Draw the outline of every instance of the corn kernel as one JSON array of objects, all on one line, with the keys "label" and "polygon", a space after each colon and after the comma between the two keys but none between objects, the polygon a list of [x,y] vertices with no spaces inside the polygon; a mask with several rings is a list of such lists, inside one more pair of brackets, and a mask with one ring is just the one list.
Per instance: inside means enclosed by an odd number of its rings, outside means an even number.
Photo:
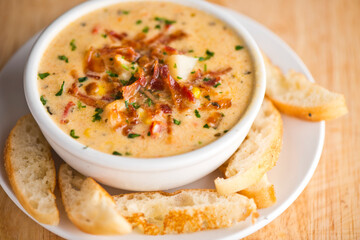
[{"label": "corn kernel", "polygon": [[88,128],[84,130],[84,136],[88,137],[88,139],[91,135],[91,130],[92,129]]},{"label": "corn kernel", "polygon": [[151,119],[148,115],[144,109],[140,108],[138,110],[139,117],[142,121],[144,123],[148,125],[150,125],[152,123]]},{"label": "corn kernel", "polygon": [[102,85],[101,84],[98,88],[97,95],[103,96],[104,95],[106,91],[105,92],[105,87]]},{"label": "corn kernel", "polygon": [[192,92],[195,98],[198,98],[196,99],[200,98],[200,96],[201,92],[199,88],[195,87],[192,89]]}]

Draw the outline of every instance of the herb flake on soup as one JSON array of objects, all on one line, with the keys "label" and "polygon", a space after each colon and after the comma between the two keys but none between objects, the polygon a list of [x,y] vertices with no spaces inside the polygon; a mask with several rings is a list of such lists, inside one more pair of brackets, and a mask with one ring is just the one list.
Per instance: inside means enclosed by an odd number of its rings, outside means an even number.
[{"label": "herb flake on soup", "polygon": [[146,2],[146,9],[141,2],[119,4],[87,14],[70,24],[55,37],[44,53],[38,69],[38,86],[42,103],[50,116],[66,134],[84,145],[109,154],[148,158],[168,156],[189,152],[215,141],[237,123],[246,109],[251,96],[254,83],[252,61],[242,39],[229,27],[215,17],[195,9],[171,3],[155,2]]}]

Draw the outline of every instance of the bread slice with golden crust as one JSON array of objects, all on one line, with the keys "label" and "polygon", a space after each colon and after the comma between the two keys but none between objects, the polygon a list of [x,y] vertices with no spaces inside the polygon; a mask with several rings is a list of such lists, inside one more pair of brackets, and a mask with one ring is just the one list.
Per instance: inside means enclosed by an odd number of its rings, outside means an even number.
[{"label": "bread slice with golden crust", "polygon": [[264,56],[267,76],[266,92],[266,96],[271,99],[271,100],[278,109],[280,111],[286,114],[310,121],[317,121],[334,119],[344,115],[348,112],[344,96],[341,94],[331,92],[315,83],[310,82],[303,74],[292,71],[290,71],[285,77],[278,67],[274,66],[266,56]]},{"label": "bread slice with golden crust", "polygon": [[131,233],[132,228],[125,218],[124,219],[116,208],[113,198],[97,183],[90,177],[87,178],[76,171],[66,164],[62,164],[59,171],[59,184],[62,200],[67,214],[70,220],[81,230],[87,233],[99,235],[110,235]]},{"label": "bread slice with golden crust", "polygon": [[38,221],[43,224],[56,225],[59,223],[59,213],[55,201],[54,189],[56,184],[56,172],[53,160],[51,154],[51,149],[48,143],[42,134],[37,124],[31,115],[29,114],[19,119],[15,126],[11,131],[6,142],[4,151],[5,167],[12,188],[19,201],[26,211]]},{"label": "bread slice with golden crust", "polygon": [[260,110],[246,138],[240,146],[224,165],[226,179],[222,178],[215,179],[215,185],[218,192],[223,195],[231,194],[249,187],[259,181],[265,173],[271,169],[276,163],[279,157],[282,144],[282,137],[283,127],[281,115],[269,100],[265,98],[263,102]]},{"label": "bread slice with golden crust", "polygon": [[266,208],[271,206],[276,203],[276,198],[274,186],[268,179],[267,174],[263,174],[265,175],[260,179],[260,181],[243,190],[242,189],[239,193],[249,198],[252,198],[255,202],[258,209]]},{"label": "bread slice with golden crust", "polygon": [[185,189],[173,193],[159,192],[149,192],[125,194],[114,196],[114,199],[122,215],[126,217],[131,224],[139,229],[146,234],[154,235],[161,234],[187,233],[209,229],[214,229],[233,226],[233,224],[244,220],[252,213],[256,213],[256,206],[253,200],[236,193],[225,196],[219,195],[215,190],[205,189]]}]

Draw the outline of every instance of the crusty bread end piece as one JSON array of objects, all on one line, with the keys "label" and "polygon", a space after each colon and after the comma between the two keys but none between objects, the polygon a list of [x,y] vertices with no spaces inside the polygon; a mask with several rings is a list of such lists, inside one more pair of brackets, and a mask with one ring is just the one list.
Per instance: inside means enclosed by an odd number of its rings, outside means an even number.
[{"label": "crusty bread end piece", "polygon": [[43,224],[56,225],[59,223],[59,213],[55,201],[55,196],[53,193],[56,183],[56,172],[53,159],[52,159],[50,147],[32,116],[30,114],[20,118],[10,133],[7,140],[4,151],[5,167],[12,188],[19,201],[26,211],[38,221]]},{"label": "crusty bread end piece", "polygon": [[274,104],[278,109],[280,111],[286,114],[307,120],[314,121],[329,120],[337,118],[344,115],[348,112],[344,96],[341,94],[331,92],[315,83],[310,82],[303,74],[292,71],[290,71],[285,77],[278,67],[274,66],[266,56],[264,56],[265,65],[267,74],[266,95]]},{"label": "crusty bread end piece", "polygon": [[219,195],[215,190],[205,189],[185,189],[173,193],[159,192],[150,192],[125,194],[114,196],[114,199],[120,212],[129,220],[129,222],[146,234],[154,235],[161,234],[188,233],[202,230],[229,227],[236,223],[244,220],[252,213],[256,217],[256,206],[253,200],[236,193],[226,196]]},{"label": "crusty bread end piece", "polygon": [[78,228],[87,233],[99,235],[110,235],[131,233],[132,228],[125,218],[124,219],[116,208],[113,198],[97,183],[91,178],[87,178],[76,171],[66,164],[62,164],[59,171],[59,184],[62,200],[67,214],[69,218]]},{"label": "crusty bread end piece", "polygon": [[263,102],[260,110],[246,138],[237,150],[224,165],[226,179],[222,178],[215,179],[215,185],[218,192],[223,195],[234,193],[249,187],[259,181],[263,175],[275,165],[279,157],[282,144],[282,137],[283,127],[281,115],[269,100],[265,98]]},{"label": "crusty bread end piece", "polygon": [[264,174],[264,175],[260,180],[260,181],[253,185],[245,189],[240,191],[239,193],[249,198],[253,198],[255,202],[258,209],[266,208],[271,206],[276,203],[276,198],[274,186],[273,184],[269,182],[267,175],[268,174]]}]

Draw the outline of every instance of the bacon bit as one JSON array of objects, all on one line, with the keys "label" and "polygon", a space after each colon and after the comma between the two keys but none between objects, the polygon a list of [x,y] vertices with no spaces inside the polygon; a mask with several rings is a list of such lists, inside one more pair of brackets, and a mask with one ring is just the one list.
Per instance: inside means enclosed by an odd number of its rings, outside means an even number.
[{"label": "bacon bit", "polygon": [[140,89],[140,87],[145,87],[147,83],[146,79],[144,75],[144,71],[140,68],[139,69],[135,76],[138,77],[138,80],[137,80],[133,83],[130,85],[126,86],[122,88],[123,92],[123,96],[125,100],[128,100],[136,94]]},{"label": "bacon bit", "polygon": [[222,69],[215,71],[211,71],[205,72],[204,76],[205,75],[208,75],[212,77],[216,77],[227,73],[231,71],[232,69],[231,67],[227,67],[229,68]]},{"label": "bacon bit", "polygon": [[168,54],[170,55],[175,54],[179,53],[178,52],[176,49],[171,47],[167,45],[164,46],[164,51]]},{"label": "bacon bit", "polygon": [[220,82],[221,78],[220,80],[220,77],[215,77],[213,78],[212,78],[208,81],[206,81],[202,82],[206,85],[210,86],[214,86],[216,83]]},{"label": "bacon bit", "polygon": [[105,101],[99,100],[96,99],[83,94],[79,92],[74,96],[76,97],[81,101],[87,105],[92,106],[96,108],[103,108],[107,103]]},{"label": "bacon bit", "polygon": [[68,120],[64,118],[68,117],[67,116],[70,110],[73,106],[75,106],[74,102],[70,101],[65,107],[62,117],[60,121],[61,125],[62,124],[68,123]]},{"label": "bacon bit", "polygon": [[76,95],[78,93],[78,89],[79,90],[77,85],[75,81],[69,89],[68,88],[68,93],[72,95]]},{"label": "bacon bit", "polygon": [[150,134],[153,138],[158,137],[161,132],[163,129],[165,127],[163,122],[157,121],[153,121],[150,126],[149,133],[150,131]]},{"label": "bacon bit", "polygon": [[218,112],[215,112],[209,116],[206,121],[209,126],[214,128],[216,129],[219,125],[223,117],[223,114],[222,114]]},{"label": "bacon bit", "polygon": [[92,32],[91,30],[92,34],[97,34],[99,32],[100,26],[99,25],[95,25],[92,30]]},{"label": "bacon bit", "polygon": [[100,78],[101,77],[93,73],[86,73],[85,75],[90,78],[93,78],[99,80]]},{"label": "bacon bit", "polygon": [[162,66],[160,65],[159,64],[157,59],[154,63],[153,68],[153,74],[149,84],[150,84],[150,88],[156,90],[163,90],[164,88],[163,80],[159,79],[160,74],[163,75],[162,71]]},{"label": "bacon bit", "polygon": [[171,114],[172,113],[172,109],[166,104],[161,104],[160,107],[161,111],[166,114]]},{"label": "bacon bit", "polygon": [[222,100],[213,101],[208,103],[202,107],[201,108],[201,109],[205,109],[208,110],[209,108],[220,109],[226,109],[230,107],[231,107],[232,104],[231,99],[220,99]]},{"label": "bacon bit", "polygon": [[138,79],[137,81],[136,81],[130,85],[126,86],[122,88],[123,90],[123,96],[125,100],[128,100],[136,94],[139,90],[141,86],[140,87],[140,83]]},{"label": "bacon bit", "polygon": [[91,72],[101,73],[105,71],[105,65],[103,59],[99,57],[96,57],[96,53],[98,54],[100,53],[96,52],[91,48],[90,48],[86,55],[86,62],[85,66],[86,71],[84,72],[93,71]]},{"label": "bacon bit", "polygon": [[124,38],[128,36],[129,35],[125,32],[119,33],[114,32],[116,31],[110,30],[105,30],[106,34],[108,35],[115,40],[115,39],[120,41],[124,39]]},{"label": "bacon bit", "polygon": [[[170,34],[166,35],[163,32],[156,35],[152,38],[146,41],[145,44],[150,44],[148,45],[155,44],[159,44],[157,43],[164,44],[168,44],[176,40],[179,40],[187,36],[187,35],[184,31],[180,30],[178,30]],[[170,29],[165,27],[165,31],[167,31]]]},{"label": "bacon bit", "polygon": [[125,136],[127,136],[132,132],[133,126],[129,125],[125,126],[122,130],[122,134]]},{"label": "bacon bit", "polygon": [[185,86],[180,86],[180,84],[171,77],[169,70],[167,65],[163,65],[163,66],[160,72],[160,77],[161,75],[164,79],[165,77],[165,82],[168,86],[169,90],[170,90],[173,101],[176,106],[181,109],[184,109],[184,101],[183,103],[184,98],[192,102],[195,102],[195,98],[192,92]]},{"label": "bacon bit", "polygon": [[172,134],[172,124],[173,122],[172,117],[173,116],[169,115],[167,117],[167,123],[166,121],[167,125],[167,132],[169,135]]}]

